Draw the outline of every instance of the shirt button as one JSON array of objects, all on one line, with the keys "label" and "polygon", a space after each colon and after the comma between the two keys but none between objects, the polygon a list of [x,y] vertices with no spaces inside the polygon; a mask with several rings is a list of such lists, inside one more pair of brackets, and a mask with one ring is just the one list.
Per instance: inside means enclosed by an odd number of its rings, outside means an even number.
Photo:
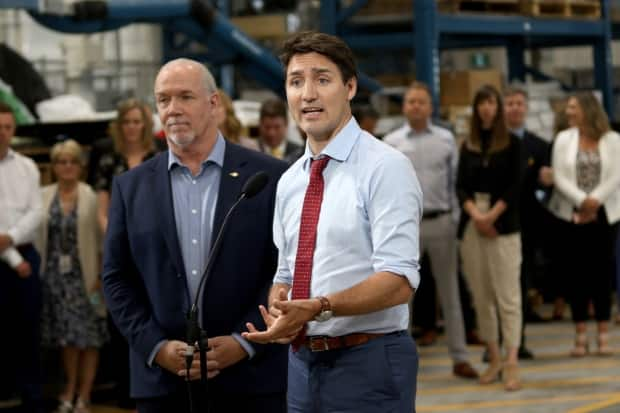
[{"label": "shirt button", "polygon": [[182,274],[178,273],[177,276],[179,278],[183,277],[182,276]]},{"label": "shirt button", "polygon": [[196,180],[192,180],[192,184],[196,184]]},{"label": "shirt button", "polygon": [[192,270],[192,274],[195,275],[197,275],[197,270]]},{"label": "shirt button", "polygon": [[196,209],[192,209],[191,213],[192,211],[192,214],[197,214],[197,210]]},{"label": "shirt button", "polygon": [[197,244],[197,240],[195,239],[193,239],[192,242],[193,244]]}]

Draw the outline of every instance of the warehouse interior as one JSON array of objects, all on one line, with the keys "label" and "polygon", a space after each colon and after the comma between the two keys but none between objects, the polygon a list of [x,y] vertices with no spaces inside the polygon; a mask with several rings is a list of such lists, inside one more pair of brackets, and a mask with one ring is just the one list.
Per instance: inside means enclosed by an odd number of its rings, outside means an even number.
[{"label": "warehouse interior", "polygon": [[[96,142],[110,138],[109,124],[117,115],[117,103],[130,98],[141,99],[156,113],[153,84],[162,63],[185,56],[204,63],[214,75],[218,86],[232,98],[234,110],[242,125],[242,136],[257,141],[261,102],[274,98],[285,99],[284,74],[278,55],[284,39],[302,30],[315,30],[341,37],[354,52],[358,68],[359,89],[352,106],[371,109],[378,119],[373,134],[380,139],[406,122],[402,108],[403,96],[413,80],[427,84],[433,105],[433,120],[451,130],[458,143],[465,141],[471,130],[472,100],[481,86],[489,84],[500,90],[514,85],[528,92],[527,128],[550,144],[557,134],[557,119],[565,110],[568,96],[577,91],[593,91],[606,112],[613,130],[620,131],[620,0],[104,0],[0,0],[0,98],[15,110],[18,127],[11,147],[36,161],[41,175],[41,186],[54,182],[50,152],[51,146],[70,137],[80,143],[87,159]],[[545,275],[541,272],[527,295],[542,319],[530,321],[526,332],[529,346],[536,357],[522,362],[523,390],[504,393],[500,384],[482,387],[449,374],[451,365],[441,312],[437,311],[437,338],[420,346],[416,412],[571,412],[620,413],[620,312],[616,298],[609,334],[613,354],[609,357],[588,356],[577,359],[569,355],[574,339],[569,313],[557,318],[552,293],[547,294]],[[115,358],[105,345],[92,397],[92,413],[118,413],[134,411],[134,405],[120,403],[114,380]],[[42,349],[46,408],[55,411],[63,377],[58,349]],[[20,400],[0,390],[0,412],[20,412]],[[482,370],[485,349],[473,340],[468,346],[470,362]],[[305,143],[290,114],[287,139],[298,144]],[[163,136],[155,114],[153,135]],[[84,179],[94,165],[93,161],[83,172]]]}]

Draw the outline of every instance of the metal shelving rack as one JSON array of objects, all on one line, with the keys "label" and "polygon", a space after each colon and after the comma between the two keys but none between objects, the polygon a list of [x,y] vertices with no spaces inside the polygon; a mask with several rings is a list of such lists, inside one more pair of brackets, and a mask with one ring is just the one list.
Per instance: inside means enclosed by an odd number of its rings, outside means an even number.
[{"label": "metal shelving rack", "polygon": [[[357,13],[369,0],[355,0],[347,7],[341,6],[340,0],[321,1],[321,30],[342,37],[355,51],[377,51],[383,54],[398,50],[412,50],[416,65],[416,78],[429,84],[434,97],[434,101],[438,103],[440,62],[439,55],[441,50],[490,46],[501,46],[506,48],[509,70],[508,77],[512,80],[525,80],[526,73],[541,74],[525,64],[524,52],[528,49],[574,46],[591,46],[593,50],[593,63],[595,78],[595,87],[602,92],[605,108],[610,115],[614,113],[613,85],[611,51],[612,27],[608,0],[601,0],[601,19],[556,19],[509,15],[481,14],[444,14],[439,11],[435,0],[412,0],[413,16],[397,16],[391,21],[382,21],[369,22],[365,19],[356,19]],[[620,37],[620,24],[612,32]]]}]

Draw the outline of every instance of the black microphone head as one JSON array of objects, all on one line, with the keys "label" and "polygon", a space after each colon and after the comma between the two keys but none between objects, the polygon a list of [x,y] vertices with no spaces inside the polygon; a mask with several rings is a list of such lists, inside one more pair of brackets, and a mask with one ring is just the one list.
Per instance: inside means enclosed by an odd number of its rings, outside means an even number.
[{"label": "black microphone head", "polygon": [[259,171],[248,179],[243,186],[241,191],[241,195],[248,199],[253,197],[262,191],[269,181],[269,177],[265,171]]}]

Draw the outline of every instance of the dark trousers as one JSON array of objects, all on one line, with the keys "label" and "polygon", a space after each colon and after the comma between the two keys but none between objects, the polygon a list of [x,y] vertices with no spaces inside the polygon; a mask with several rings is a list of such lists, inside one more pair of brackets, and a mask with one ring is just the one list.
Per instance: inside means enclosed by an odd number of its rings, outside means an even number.
[{"label": "dark trousers", "polygon": [[[208,413],[228,413],[233,412],[256,413],[286,413],[286,396],[284,392],[272,394],[247,395],[243,394],[213,394],[213,391],[210,396]],[[188,390],[184,388],[169,396],[143,399],[136,399],[136,405],[139,413],[184,413],[189,412]],[[200,394],[199,384],[193,383],[192,393],[196,395]],[[195,409],[194,413],[207,413],[206,409],[199,410]]]},{"label": "dark trousers", "polygon": [[112,358],[116,362],[113,370],[113,379],[116,385],[115,390],[117,402],[120,407],[127,408],[133,408],[134,402],[130,396],[129,346],[126,340],[122,335],[117,327],[112,320],[112,316],[108,312],[108,327],[110,334],[109,350]]},{"label": "dark trousers", "polygon": [[569,289],[569,294],[573,320],[575,322],[582,322],[588,320],[588,306],[591,300],[594,306],[596,321],[609,321],[611,314],[611,293],[612,279],[614,275],[614,251],[616,232],[616,227],[608,224],[604,210],[600,207],[597,221],[589,224],[579,225],[568,223],[564,226],[565,253],[563,267],[566,272]]},{"label": "dark trousers", "polygon": [[310,352],[306,347],[302,347],[296,352],[289,351],[288,396],[288,413],[325,413],[329,412],[348,413],[415,413],[416,380],[418,365],[418,357],[415,343],[405,330],[373,339],[364,344],[344,349],[331,350],[322,352]]},{"label": "dark trousers", "polygon": [[0,377],[0,386],[4,389],[9,389],[22,395],[23,411],[28,413],[40,411],[42,398],[40,362],[40,323],[41,301],[41,286],[39,274],[40,264],[40,256],[32,246],[18,248],[23,257],[32,267],[32,274],[26,279],[20,278],[14,270],[0,260],[0,323],[7,335],[0,340],[0,354],[2,367]]},{"label": "dark trousers", "polygon": [[435,330],[437,327],[437,294],[435,281],[431,270],[429,256],[424,254],[420,261],[420,285],[415,294],[415,299],[413,300],[412,325],[419,327],[424,331]]}]

